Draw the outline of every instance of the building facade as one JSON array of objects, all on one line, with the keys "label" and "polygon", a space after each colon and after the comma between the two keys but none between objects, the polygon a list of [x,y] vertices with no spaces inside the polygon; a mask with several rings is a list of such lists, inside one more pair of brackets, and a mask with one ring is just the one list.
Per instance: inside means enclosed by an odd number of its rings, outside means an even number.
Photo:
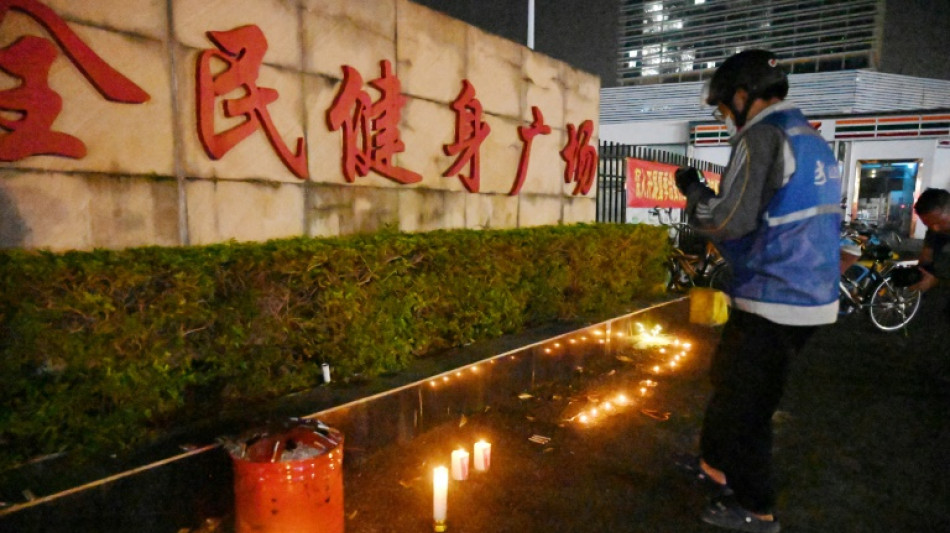
[{"label": "building facade", "polygon": [[[912,215],[912,206],[917,195],[928,187],[950,188],[950,81],[920,78],[863,70],[790,75],[789,100],[801,108],[837,154],[843,177],[842,201],[848,216],[881,226],[891,227],[907,237],[921,238],[925,229]],[[667,83],[602,89],[600,134],[603,141],[640,146],[649,146],[719,164],[727,163],[730,150],[726,128],[711,118],[709,106],[703,105],[699,96],[704,82]],[[627,220],[647,220],[643,211],[628,212]]]},{"label": "building facade", "polygon": [[878,67],[883,32],[884,0],[623,0],[620,8],[618,46],[618,84],[625,85],[701,80],[709,77],[724,59],[743,49],[764,48],[772,50],[785,60],[792,73],[817,72]]}]

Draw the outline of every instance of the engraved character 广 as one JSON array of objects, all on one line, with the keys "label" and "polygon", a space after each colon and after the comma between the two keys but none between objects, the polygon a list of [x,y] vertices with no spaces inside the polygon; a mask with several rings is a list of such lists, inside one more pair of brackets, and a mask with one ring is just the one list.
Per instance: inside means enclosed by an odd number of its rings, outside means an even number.
[{"label": "engraved character \u5e7f", "polygon": [[545,135],[550,134],[551,130],[550,126],[544,124],[544,117],[540,110],[537,106],[532,106],[533,121],[530,127],[518,126],[518,133],[523,145],[517,173],[515,181],[509,195],[517,195],[520,191],[526,178],[531,149],[534,137],[538,135]]}]

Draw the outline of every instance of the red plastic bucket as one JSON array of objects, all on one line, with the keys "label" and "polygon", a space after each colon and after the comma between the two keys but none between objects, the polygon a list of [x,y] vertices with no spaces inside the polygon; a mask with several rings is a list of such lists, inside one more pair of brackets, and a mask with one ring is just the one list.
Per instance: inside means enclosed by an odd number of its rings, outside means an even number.
[{"label": "red plastic bucket", "polygon": [[342,475],[343,437],[339,431],[322,426],[321,431],[305,425],[273,435],[264,435],[250,443],[237,455],[232,451],[235,503],[235,533],[344,533],[343,479]]}]

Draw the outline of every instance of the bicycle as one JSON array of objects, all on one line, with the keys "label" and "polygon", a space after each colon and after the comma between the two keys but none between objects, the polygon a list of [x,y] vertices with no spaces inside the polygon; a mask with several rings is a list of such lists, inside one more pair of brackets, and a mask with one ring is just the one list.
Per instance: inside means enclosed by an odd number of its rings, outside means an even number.
[{"label": "bicycle", "polygon": [[890,245],[886,244],[875,234],[861,235],[852,228],[845,228],[841,241],[859,245],[862,252],[859,260],[848,266],[847,254],[842,253],[842,272],[839,282],[839,316],[846,316],[858,311],[867,311],[871,321],[880,331],[891,332],[903,328],[915,317],[920,307],[921,292],[907,288],[919,279],[916,260],[900,260],[896,258]]},{"label": "bicycle", "polygon": [[672,208],[654,207],[649,212],[659,224],[668,228],[670,242],[673,248],[667,259],[668,275],[667,290],[685,291],[693,287],[711,287],[723,290],[729,278],[728,264],[717,248],[707,239],[702,240],[701,249],[698,242],[694,242],[692,248],[689,252],[685,250],[687,240],[691,238],[691,230],[687,224],[672,221]]}]

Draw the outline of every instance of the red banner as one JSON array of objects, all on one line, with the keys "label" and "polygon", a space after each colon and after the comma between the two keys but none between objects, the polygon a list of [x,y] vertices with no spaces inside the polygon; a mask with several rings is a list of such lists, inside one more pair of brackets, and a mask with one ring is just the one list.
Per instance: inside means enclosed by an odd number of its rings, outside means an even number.
[{"label": "red banner", "polygon": [[[627,158],[627,207],[643,207],[647,208],[658,207],[685,208],[686,200],[676,187],[674,174],[678,166],[631,158]],[[719,174],[706,171],[702,173],[708,186],[717,191],[721,177]]]}]

